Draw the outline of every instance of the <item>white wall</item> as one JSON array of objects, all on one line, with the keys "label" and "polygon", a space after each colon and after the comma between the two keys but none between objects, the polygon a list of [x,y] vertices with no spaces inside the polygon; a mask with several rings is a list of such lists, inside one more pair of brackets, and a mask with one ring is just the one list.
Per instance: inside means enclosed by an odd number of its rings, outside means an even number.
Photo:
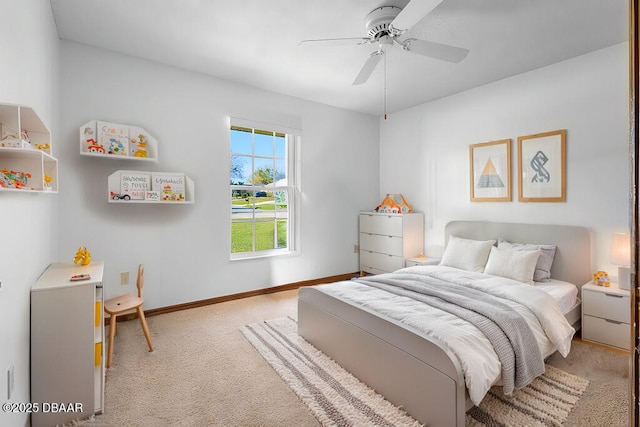
[{"label": "white wall", "polygon": [[[9,366],[13,364],[15,377],[14,392],[10,402],[29,402],[29,393],[30,286],[51,261],[57,208],[56,196],[51,194],[19,194],[7,192],[0,194],[0,279],[2,286],[0,293],[0,402],[7,402],[6,373]],[[4,18],[0,30],[0,103],[28,105],[33,108],[50,130],[55,144],[57,118],[56,105],[58,89],[58,74],[59,42],[48,0],[0,0],[0,9]],[[25,425],[28,415],[0,412],[0,426],[14,426]]]},{"label": "white wall", "polygon": [[[139,262],[146,265],[145,309],[149,309],[269,287],[304,280],[358,271],[357,255],[352,252],[357,239],[357,212],[376,206],[379,180],[377,143],[379,136],[376,118],[226,82],[206,76],[70,42],[63,41],[61,51],[62,79],[60,201],[61,206],[59,252],[61,258],[70,258],[80,244],[88,247],[94,260],[105,260],[105,293],[107,297],[135,290],[133,280],[130,286],[120,286],[120,272],[129,271],[132,277]],[[303,131],[302,150],[301,256],[229,261],[230,236],[229,225],[229,115],[298,127]],[[195,205],[107,204],[107,176],[117,169],[138,169],[185,173],[195,181]],[[158,140],[159,160],[158,164],[83,157],[79,155],[78,127],[92,119],[142,126]]]},{"label": "white wall", "polygon": [[[388,120],[380,122],[381,193],[403,193],[416,210],[426,212],[425,236],[427,256],[441,256],[444,244],[444,225],[451,220],[489,220],[515,222],[582,225],[593,231],[595,252],[593,268],[603,269],[616,276],[618,269],[610,264],[611,233],[628,230],[629,221],[628,84],[628,45],[624,43],[540,69],[409,109],[389,116]],[[518,203],[517,162],[517,137],[567,128],[567,190],[566,203]],[[470,202],[469,181],[469,144],[512,138],[512,202]]]}]

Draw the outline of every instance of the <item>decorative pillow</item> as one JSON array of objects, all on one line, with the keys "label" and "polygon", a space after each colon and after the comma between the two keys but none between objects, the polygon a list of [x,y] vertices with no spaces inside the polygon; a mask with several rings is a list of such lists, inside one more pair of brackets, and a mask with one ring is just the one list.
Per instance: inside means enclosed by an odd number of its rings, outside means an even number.
[{"label": "decorative pillow", "polygon": [[483,272],[491,249],[495,242],[494,240],[480,241],[461,238],[451,235],[441,261],[440,265],[453,267],[469,271],[479,272]]},{"label": "decorative pillow", "polygon": [[535,250],[539,250],[540,252],[534,275],[534,281],[547,281],[551,279],[551,272],[550,272],[556,251],[556,245],[545,245],[531,244],[513,243],[499,238],[498,245],[499,248],[506,248],[516,250],[523,250],[528,251]]},{"label": "decorative pillow", "polygon": [[513,279],[522,282],[533,285],[533,278],[540,251],[536,250],[531,251],[508,249],[496,247],[492,247],[489,256],[484,273]]}]

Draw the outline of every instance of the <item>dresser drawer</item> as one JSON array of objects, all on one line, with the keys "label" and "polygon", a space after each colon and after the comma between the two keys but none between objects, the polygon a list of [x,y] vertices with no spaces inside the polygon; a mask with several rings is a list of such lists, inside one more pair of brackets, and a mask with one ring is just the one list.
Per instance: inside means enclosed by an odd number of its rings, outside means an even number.
[{"label": "dresser drawer", "polygon": [[403,225],[403,218],[399,215],[395,216],[387,215],[380,215],[360,214],[360,233],[366,233],[395,236],[402,237]]},{"label": "dresser drawer", "polygon": [[402,257],[361,250],[360,253],[360,266],[363,271],[373,272],[369,270],[372,268],[384,272],[392,272],[404,267],[404,261]]},{"label": "dresser drawer", "polygon": [[402,257],[403,241],[401,237],[375,234],[360,233],[360,250],[370,251],[375,252],[394,255]]},{"label": "dresser drawer", "polygon": [[625,323],[629,323],[630,319],[629,311],[630,309],[630,301],[629,296],[612,293],[583,290],[583,314]]},{"label": "dresser drawer", "polygon": [[582,338],[586,340],[614,346],[628,350],[630,347],[630,325],[627,323],[611,321],[601,318],[584,315],[582,322]]}]

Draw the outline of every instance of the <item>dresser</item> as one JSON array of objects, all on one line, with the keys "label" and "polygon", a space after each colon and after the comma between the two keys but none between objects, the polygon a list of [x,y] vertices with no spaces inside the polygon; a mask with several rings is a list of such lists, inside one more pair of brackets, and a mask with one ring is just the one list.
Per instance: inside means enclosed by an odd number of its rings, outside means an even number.
[{"label": "dresser", "polygon": [[[32,413],[31,422],[32,427],[47,426],[69,423],[75,419],[84,419],[102,411],[104,406],[104,327],[102,282],[103,278],[103,263],[95,261],[89,265],[81,266],[70,263],[56,263],[49,265],[31,288],[31,402],[40,404],[39,411]],[[90,275],[87,279],[77,281],[78,275]],[[64,408],[52,406],[64,403]]]},{"label": "dresser", "polygon": [[360,269],[361,273],[377,274],[395,271],[405,266],[405,259],[416,257],[424,251],[424,215],[419,213],[393,214],[389,213],[363,212],[359,214],[359,241]]},{"label": "dresser", "polygon": [[582,286],[582,339],[629,350],[630,346],[630,291],[619,288],[617,284],[611,283],[611,287],[604,287],[589,283]]}]

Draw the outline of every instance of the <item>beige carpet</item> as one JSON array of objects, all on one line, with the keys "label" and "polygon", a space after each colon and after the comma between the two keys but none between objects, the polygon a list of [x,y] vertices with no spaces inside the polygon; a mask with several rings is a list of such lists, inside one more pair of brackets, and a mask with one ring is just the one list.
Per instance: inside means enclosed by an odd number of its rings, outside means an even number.
[{"label": "beige carpet", "polygon": [[[77,424],[84,426],[319,426],[318,421],[303,403],[244,337],[239,329],[244,325],[289,315],[297,319],[297,291],[289,291],[160,315],[147,318],[156,351],[149,353],[138,320],[119,323],[112,368],[107,371],[105,413]],[[588,379],[591,383],[565,422],[565,426],[627,426],[629,356],[575,341],[572,351],[566,360],[555,354],[548,363],[568,372]]]}]

